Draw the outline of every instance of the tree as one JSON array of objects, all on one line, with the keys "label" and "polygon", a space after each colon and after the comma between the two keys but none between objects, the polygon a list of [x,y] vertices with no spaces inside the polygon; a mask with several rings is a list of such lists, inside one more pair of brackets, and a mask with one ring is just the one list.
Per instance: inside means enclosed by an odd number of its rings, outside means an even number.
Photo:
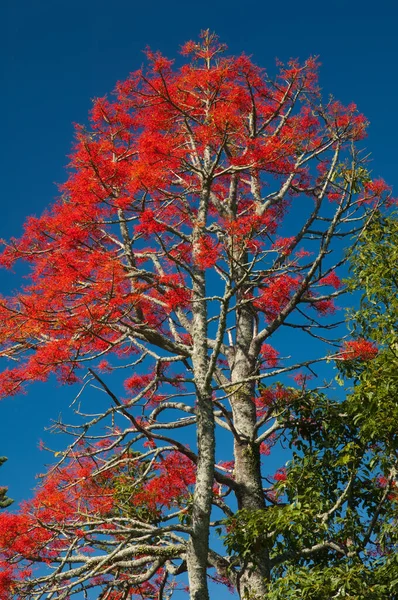
[{"label": "tree", "polygon": [[[367,551],[376,543],[386,557],[394,545],[378,527],[379,520],[391,525],[393,519],[395,474],[384,479],[385,462],[373,462],[372,441],[361,441],[360,424],[349,419],[349,408],[326,393],[325,383],[309,384],[317,365],[333,358],[346,369],[362,368],[376,357],[378,348],[367,339],[333,340],[335,300],[346,291],[337,274],[347,259],[342,247],[345,240],[353,247],[390,199],[391,191],[382,180],[372,180],[357,143],[365,136],[366,121],[353,104],[345,107],[333,99],[322,105],[315,59],[281,65],[274,79],[247,57],[226,58],[216,36],[205,31],[199,43],[187,42],[181,53],[192,58],[178,68],[160,54],[147,51],[148,65],[117,85],[114,100],[96,99],[87,129],[78,125],[68,181],[62,186],[62,196],[44,216],[27,220],[23,237],[6,244],[1,263],[9,268],[18,258],[31,264],[31,283],[13,297],[0,300],[2,356],[12,361],[0,380],[3,396],[19,393],[29,381],[45,380],[54,372],[62,383],[84,383],[79,399],[91,385],[105,393],[111,404],[93,414],[79,407],[80,425],[57,424],[74,438],[40,485],[35,496],[15,514],[3,512],[0,523],[3,573],[0,579],[2,598],[65,598],[94,588],[101,599],[168,598],[186,570],[192,600],[208,599],[208,577],[237,590],[241,598],[325,598],[324,591],[337,597],[349,572],[358,599],[357,583],[371,586],[375,562]],[[293,448],[292,461],[272,475],[267,470],[267,455],[282,443]],[[379,575],[388,582],[386,560],[382,557]],[[125,369],[124,392],[119,390],[119,370]],[[227,552],[215,541],[217,533],[224,540]],[[306,336],[315,342],[304,352]]]}]

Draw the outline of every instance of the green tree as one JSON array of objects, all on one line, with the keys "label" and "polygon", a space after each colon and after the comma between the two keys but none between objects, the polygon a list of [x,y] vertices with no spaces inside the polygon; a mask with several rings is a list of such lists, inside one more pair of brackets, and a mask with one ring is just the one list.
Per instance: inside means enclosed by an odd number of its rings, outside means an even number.
[{"label": "green tree", "polygon": [[[226,540],[230,551],[240,557],[254,553],[259,540],[268,542],[274,568],[267,598],[274,600],[349,598],[353,600],[393,600],[398,598],[398,478],[398,345],[398,222],[394,215],[387,217],[378,214],[363,233],[351,256],[352,276],[347,286],[354,292],[361,292],[360,307],[349,314],[349,323],[355,338],[337,362],[339,373],[337,380],[348,388],[347,394],[343,401],[331,401],[331,394],[309,392],[292,403],[284,416],[289,444],[293,449],[293,458],[278,475],[276,504],[266,511],[242,511],[229,520]],[[373,343],[378,343],[379,350],[376,356]]]}]

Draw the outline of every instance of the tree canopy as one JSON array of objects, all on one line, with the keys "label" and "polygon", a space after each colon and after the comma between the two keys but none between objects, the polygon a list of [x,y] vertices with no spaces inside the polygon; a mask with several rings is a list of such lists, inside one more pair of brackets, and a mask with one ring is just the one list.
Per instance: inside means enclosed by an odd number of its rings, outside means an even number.
[{"label": "tree canopy", "polygon": [[[366,600],[398,597],[396,534],[397,495],[396,304],[389,301],[396,290],[396,221],[387,212],[393,202],[388,184],[372,177],[360,144],[366,133],[366,120],[353,103],[346,107],[334,99],[321,100],[316,59],[279,65],[273,77],[246,56],[229,57],[215,35],[205,31],[199,41],[183,45],[181,66],[148,49],[146,66],[117,84],[113,97],[95,99],[88,127],[77,126],[68,179],[62,186],[60,198],[40,218],[28,218],[22,238],[6,242],[0,262],[9,268],[19,259],[30,265],[30,282],[18,293],[0,300],[0,354],[7,363],[0,380],[3,397],[25,391],[30,381],[44,381],[54,373],[62,383],[79,385],[74,424],[58,422],[58,430],[71,435],[71,442],[39,484],[36,494],[15,512],[0,512],[0,598],[63,599],[93,593],[101,600],[139,598],[168,599],[181,588],[194,600],[209,599],[209,581],[226,586],[245,600],[352,598]],[[352,335],[342,340],[340,298],[354,286],[366,292],[359,311],[351,317]],[[347,389],[343,399],[331,382],[333,364]],[[279,469],[270,471],[270,454],[281,456]],[[353,270],[352,284],[343,281],[349,259]]]}]

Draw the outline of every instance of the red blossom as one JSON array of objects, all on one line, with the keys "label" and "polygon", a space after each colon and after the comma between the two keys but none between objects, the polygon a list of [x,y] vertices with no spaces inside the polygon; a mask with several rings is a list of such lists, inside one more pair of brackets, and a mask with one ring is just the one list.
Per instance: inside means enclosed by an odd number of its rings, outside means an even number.
[{"label": "red blossom", "polygon": [[192,295],[190,290],[186,288],[182,287],[175,287],[167,290],[164,295],[164,299],[168,306],[171,310],[175,310],[177,308],[186,308],[190,306]]},{"label": "red blossom", "polygon": [[312,253],[309,251],[302,248],[303,249],[300,249],[296,252],[295,253],[296,258],[302,258],[311,256]]},{"label": "red blossom", "polygon": [[336,307],[333,299],[329,299],[319,300],[317,302],[316,298],[314,302],[313,301],[313,306],[320,315],[325,316],[323,315],[334,314],[336,311]]},{"label": "red blossom", "polygon": [[265,314],[268,321],[273,321],[288,304],[291,297],[298,287],[300,283],[299,278],[287,274],[283,274],[270,278],[265,278],[259,296],[254,300],[254,305]]},{"label": "red blossom", "polygon": [[166,226],[162,223],[157,220],[154,211],[149,208],[141,213],[140,224],[136,226],[136,232],[141,233],[147,238],[151,235],[164,232],[166,230]]},{"label": "red blossom", "polygon": [[6,562],[0,561],[0,600],[10,600],[14,597],[13,591],[14,585],[16,581],[16,577],[14,569]]},{"label": "red blossom", "polygon": [[313,376],[307,373],[307,374],[300,372],[299,372],[295,374],[294,373],[293,378],[296,384],[301,387],[304,387],[309,380],[313,378]]},{"label": "red blossom", "polygon": [[138,393],[148,386],[154,378],[153,374],[136,374],[124,381],[125,388],[129,391],[133,393]]},{"label": "red blossom", "polygon": [[204,235],[199,238],[198,243],[198,247],[195,253],[194,259],[196,264],[202,269],[212,268],[217,263],[219,252],[216,242],[208,235]]},{"label": "red blossom", "polygon": [[320,285],[325,285],[330,286],[337,290],[341,287],[342,283],[340,279],[336,274],[335,271],[332,271],[318,281]]},{"label": "red blossom", "polygon": [[[111,352],[122,356],[127,338],[119,333],[142,324],[170,337],[169,311],[190,310],[189,281],[162,282],[162,276],[176,275],[195,264],[203,269],[224,268],[231,250],[261,254],[275,234],[295,196],[309,193],[317,185],[322,185],[330,167],[330,156],[317,151],[319,181],[314,180],[310,167],[297,167],[297,157],[304,151],[310,151],[337,135],[345,143],[362,136],[365,123],[355,106],[329,102],[321,120],[306,99],[317,92],[317,63],[310,59],[300,66],[296,60],[281,66],[277,85],[271,85],[264,72],[246,56],[224,58],[218,55],[224,47],[212,33],[204,32],[200,42],[187,42],[182,52],[193,56],[193,61],[179,68],[159,53],[148,50],[149,69],[140,69],[117,86],[114,99],[100,98],[94,102],[89,127],[76,126],[76,140],[70,159],[69,178],[62,187],[62,198],[40,217],[28,219],[23,235],[7,244],[0,260],[9,268],[18,258],[30,262],[31,280],[23,295],[0,301],[0,341],[4,354],[18,352],[18,363],[2,373],[0,385],[2,395],[16,394],[26,381],[45,380],[54,372],[62,382],[74,383],[79,362]],[[286,308],[301,280],[293,270],[266,276],[252,292],[253,304],[271,322]],[[214,172],[211,179],[207,222],[198,222],[198,207],[203,182],[196,160],[202,161],[205,151],[213,155]],[[292,186],[285,196],[263,210],[259,208],[256,190],[293,175]],[[273,247],[284,257],[295,244],[296,236],[278,237]],[[377,180],[367,185],[365,194],[379,197],[389,193],[384,183]],[[248,117],[255,101],[256,118],[262,134],[254,137],[248,129]],[[321,300],[316,306],[322,315],[332,312],[332,306]],[[292,111],[295,94],[301,96],[304,102],[297,111]],[[232,210],[229,195],[234,180],[237,201]],[[193,227],[201,229],[193,255]],[[206,95],[214,99],[206,110],[202,97]],[[286,121],[280,129],[279,116],[286,113]],[[306,256],[309,250],[303,248],[295,257]],[[152,240],[148,248],[143,245],[145,239]]]},{"label": "red blossom", "polygon": [[388,487],[391,489],[391,493],[387,495],[387,499],[394,502],[398,502],[398,485],[397,481],[389,479],[383,475],[379,475],[376,479],[376,483],[378,488],[384,489]]},{"label": "red blossom", "polygon": [[274,404],[281,405],[289,404],[296,396],[296,391],[291,388],[285,387],[281,383],[277,383],[271,386],[262,388],[258,397],[255,398],[255,402],[258,416],[263,416]]},{"label": "red blossom", "polygon": [[295,237],[288,237],[286,238],[280,237],[272,244],[272,249],[274,249],[278,250],[281,255],[284,256],[288,256],[291,252],[296,239]]},{"label": "red blossom", "polygon": [[146,505],[154,509],[158,507],[166,506],[167,507],[174,506],[180,502],[183,497],[187,497],[190,492],[189,487],[195,483],[196,475],[195,465],[187,458],[183,455],[177,452],[171,452],[156,466],[159,474],[151,479],[144,487],[143,490],[135,495],[135,503]]},{"label": "red blossom", "polygon": [[278,366],[279,359],[279,355],[278,351],[268,344],[262,344],[260,352],[262,357],[267,367],[274,368]]},{"label": "red blossom", "polygon": [[285,466],[277,470],[273,477],[274,480],[279,482],[283,481],[282,482],[287,480],[287,475]]},{"label": "red blossom", "polygon": [[107,360],[104,359],[99,362],[97,367],[100,372],[104,373],[112,371],[112,367]]},{"label": "red blossom", "polygon": [[378,347],[372,342],[361,338],[356,340],[347,341],[344,343],[344,347],[340,355],[340,359],[344,361],[358,360],[363,361],[368,361],[373,359],[377,356],[378,352]]},{"label": "red blossom", "polygon": [[271,452],[271,446],[270,444],[266,442],[262,442],[260,445],[260,454],[264,456],[269,456]]},{"label": "red blossom", "polygon": [[328,200],[331,202],[340,202],[341,198],[341,192],[329,192],[328,195]]},{"label": "red blossom", "polygon": [[375,204],[376,201],[381,200],[384,195],[391,196],[392,189],[382,178],[376,179],[370,182],[365,183],[363,192],[358,200],[361,204]]}]

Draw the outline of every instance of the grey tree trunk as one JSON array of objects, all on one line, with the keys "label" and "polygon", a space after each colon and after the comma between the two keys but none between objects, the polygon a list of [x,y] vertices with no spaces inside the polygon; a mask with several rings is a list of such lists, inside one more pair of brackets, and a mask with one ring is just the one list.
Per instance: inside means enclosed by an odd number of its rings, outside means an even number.
[{"label": "grey tree trunk", "polygon": [[[213,489],[215,456],[215,438],[213,405],[209,375],[208,371],[209,367],[207,325],[206,281],[204,271],[197,267],[194,271],[193,284],[193,311],[192,326],[193,348],[192,360],[197,399],[197,445],[198,459],[196,481],[193,500],[192,519],[191,524],[192,532],[188,541],[187,554],[187,566],[191,600],[209,600],[207,576],[209,545],[209,531]],[[204,224],[206,217],[208,199],[208,190],[204,190],[198,220]],[[200,226],[194,231],[193,240],[193,251],[195,254],[197,241],[201,234]]]},{"label": "grey tree trunk", "polygon": [[209,600],[207,580],[207,574],[209,543],[209,530],[214,469],[214,432],[213,409],[211,397],[198,397],[198,401],[201,405],[198,415],[197,429],[198,435],[199,458],[193,503],[192,520],[192,533],[188,541],[187,558],[187,563],[191,600]]},{"label": "grey tree trunk", "polygon": [[[256,410],[254,400],[254,384],[250,382],[238,384],[256,373],[256,357],[250,355],[250,348],[253,337],[254,327],[254,316],[250,307],[244,305],[237,310],[235,354],[231,372],[231,381],[237,385],[231,400],[234,424],[239,439],[234,439],[235,479],[238,485],[237,497],[239,509],[265,509],[265,503],[261,477],[260,462],[260,453],[258,445],[254,443],[255,438]],[[259,545],[251,562],[243,566],[239,578],[238,592],[241,598],[246,598],[252,600],[264,600],[267,592],[267,581],[270,575],[269,554],[266,547]]]}]

